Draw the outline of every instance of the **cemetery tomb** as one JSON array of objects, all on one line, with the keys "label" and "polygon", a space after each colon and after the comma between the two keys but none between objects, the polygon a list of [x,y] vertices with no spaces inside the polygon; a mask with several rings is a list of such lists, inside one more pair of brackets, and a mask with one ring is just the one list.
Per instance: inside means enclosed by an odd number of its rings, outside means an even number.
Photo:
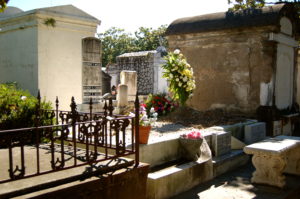
[{"label": "cemetery tomb", "polygon": [[291,108],[295,105],[297,85],[296,72],[295,74],[296,63],[295,58],[297,51],[299,37],[300,21],[297,15],[297,8],[292,4],[288,4],[281,3],[259,9],[253,9],[248,12],[236,11],[238,12],[222,12],[182,18],[173,21],[167,29],[166,33],[170,50],[179,48],[193,68],[196,79],[196,88],[191,99],[187,102],[196,109],[201,111],[209,109],[222,108],[235,111],[236,110],[246,113],[253,113],[261,106],[266,106],[275,107],[280,110],[290,110],[288,114],[292,113]]},{"label": "cemetery tomb", "polygon": [[160,93],[167,92],[167,80],[162,77],[163,73],[161,66],[164,62],[161,52],[155,50],[151,51],[146,51],[127,53],[121,55],[117,57],[117,64],[119,73],[124,70],[131,71],[136,71],[137,75],[137,89],[139,94],[143,95],[147,95],[151,93]]},{"label": "cemetery tomb", "polygon": [[99,39],[91,37],[82,40],[82,57],[83,55],[82,72],[83,70],[82,78],[83,84],[82,82],[83,88],[83,103],[87,103],[91,100],[89,99],[91,98],[93,102],[99,102],[101,98],[102,94],[102,80],[101,59],[101,43]]},{"label": "cemetery tomb", "polygon": [[229,132],[221,131],[217,131],[213,133],[212,134],[212,151],[215,157],[216,156],[220,156],[225,154],[231,151],[231,133]]},{"label": "cemetery tomb", "polygon": [[251,125],[246,125],[245,128],[244,140],[246,144],[251,144],[261,140],[265,139],[266,135],[266,124],[263,122],[257,122],[259,123],[249,124]]}]

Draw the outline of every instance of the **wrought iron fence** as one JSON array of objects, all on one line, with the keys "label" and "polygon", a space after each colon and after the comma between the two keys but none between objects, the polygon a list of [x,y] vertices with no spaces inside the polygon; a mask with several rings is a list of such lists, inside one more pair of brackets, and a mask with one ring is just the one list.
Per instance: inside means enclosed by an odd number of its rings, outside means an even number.
[{"label": "wrought iron fence", "polygon": [[[139,136],[138,124],[139,118],[139,105],[138,96],[136,97],[135,106],[135,117],[120,115],[113,115],[114,108],[112,104],[112,100],[105,101],[104,112],[93,113],[93,104],[91,99],[89,106],[89,113],[78,112],[74,97],[71,101],[71,111],[63,111],[59,110],[59,102],[56,98],[55,110],[43,110],[40,108],[41,98],[38,94],[38,102],[36,106],[36,114],[35,127],[0,131],[0,156],[9,161],[0,161],[0,183],[21,179],[80,166],[85,165],[91,165],[103,161],[123,157],[134,154],[136,167],[139,163],[139,145],[137,141]],[[41,115],[52,121],[52,125],[46,126],[39,126]]]}]

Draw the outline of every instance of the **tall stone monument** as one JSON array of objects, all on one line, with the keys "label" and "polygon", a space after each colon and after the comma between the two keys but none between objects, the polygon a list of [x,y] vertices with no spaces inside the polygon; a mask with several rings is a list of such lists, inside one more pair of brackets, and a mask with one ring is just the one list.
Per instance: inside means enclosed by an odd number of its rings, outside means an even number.
[{"label": "tall stone monument", "polygon": [[91,97],[94,103],[98,103],[100,100],[101,95],[102,97],[102,81],[101,58],[101,42],[99,39],[92,37],[87,37],[89,38],[84,38],[82,41],[82,58],[83,64],[82,62],[82,67],[83,75],[82,73],[83,97],[83,103],[88,103]]}]

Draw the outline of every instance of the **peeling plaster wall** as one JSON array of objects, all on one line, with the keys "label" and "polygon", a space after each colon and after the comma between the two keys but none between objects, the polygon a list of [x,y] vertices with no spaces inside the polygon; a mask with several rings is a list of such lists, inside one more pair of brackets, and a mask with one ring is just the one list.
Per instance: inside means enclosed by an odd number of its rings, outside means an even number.
[{"label": "peeling plaster wall", "polygon": [[196,80],[196,87],[193,97],[188,101],[188,105],[199,110],[204,110],[216,108],[224,108],[232,110],[240,110],[246,112],[253,112],[260,104],[260,87],[261,83],[268,83],[272,82],[274,59],[276,52],[276,44],[268,39],[269,33],[275,30],[273,27],[266,27],[262,28],[240,29],[225,31],[221,31],[168,36],[170,50],[179,48],[186,57],[193,68]]}]

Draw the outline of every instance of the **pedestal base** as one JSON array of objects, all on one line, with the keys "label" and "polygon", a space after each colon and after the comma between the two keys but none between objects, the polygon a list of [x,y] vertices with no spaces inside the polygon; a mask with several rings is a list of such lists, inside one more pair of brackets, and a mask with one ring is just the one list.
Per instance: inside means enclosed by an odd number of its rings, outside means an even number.
[{"label": "pedestal base", "polygon": [[279,187],[281,188],[285,186],[285,177],[283,174],[283,170],[284,170],[286,166],[286,162],[285,158],[281,155],[268,155],[261,153],[257,153],[253,155],[252,160],[254,166],[255,166],[256,170],[257,171],[253,172],[253,177],[251,178],[251,182],[253,183],[257,183],[266,184]]}]

